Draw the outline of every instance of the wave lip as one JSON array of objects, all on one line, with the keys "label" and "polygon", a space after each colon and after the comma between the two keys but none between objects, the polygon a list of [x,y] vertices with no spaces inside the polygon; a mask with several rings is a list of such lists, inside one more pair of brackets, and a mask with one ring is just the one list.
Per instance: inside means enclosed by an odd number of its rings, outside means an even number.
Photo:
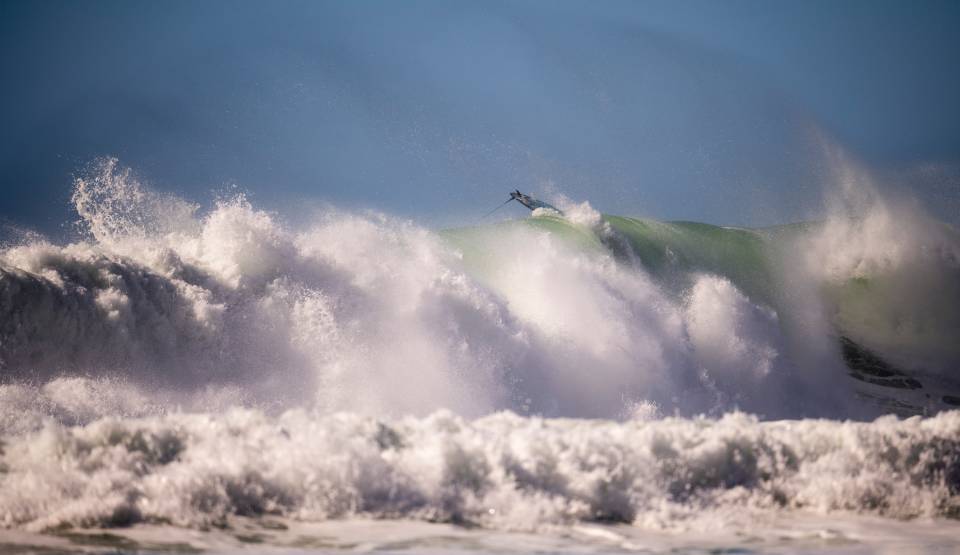
[{"label": "wave lip", "polygon": [[891,416],[864,423],[815,420],[764,422],[738,412],[716,419],[684,418],[624,422],[530,418],[503,412],[469,422],[445,411],[420,419],[381,420],[347,413],[321,417],[295,410],[273,418],[255,410],[234,409],[222,415],[188,414],[122,419],[104,418],[84,426],[66,427],[51,423],[36,432],[5,438],[0,513],[4,527],[41,531],[63,526],[118,526],[141,522],[170,523],[186,527],[225,526],[233,516],[277,515],[307,521],[363,516],[471,523],[494,529],[533,530],[541,526],[590,521],[613,521],[660,529],[714,527],[720,522],[744,524],[757,511],[841,512],[896,517],[960,517],[960,411],[901,420]]}]

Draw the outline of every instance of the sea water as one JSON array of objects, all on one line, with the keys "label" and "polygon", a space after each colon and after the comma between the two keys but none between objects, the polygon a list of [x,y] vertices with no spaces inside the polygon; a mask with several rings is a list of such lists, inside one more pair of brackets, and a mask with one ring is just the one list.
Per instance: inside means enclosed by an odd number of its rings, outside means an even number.
[{"label": "sea water", "polygon": [[10,240],[0,253],[0,546],[34,551],[319,550],[466,552],[713,552],[772,553],[956,552],[960,530],[960,395],[960,242],[954,229],[926,217],[917,206],[888,199],[860,181],[843,186],[827,221],[754,230],[600,215],[587,204],[558,199],[563,214],[542,209],[522,221],[435,231],[381,214],[325,209],[296,226],[238,196],[221,199],[208,209],[152,191],[114,160],[106,160],[76,183],[73,200],[81,221],[77,240],[61,245],[28,233]]}]

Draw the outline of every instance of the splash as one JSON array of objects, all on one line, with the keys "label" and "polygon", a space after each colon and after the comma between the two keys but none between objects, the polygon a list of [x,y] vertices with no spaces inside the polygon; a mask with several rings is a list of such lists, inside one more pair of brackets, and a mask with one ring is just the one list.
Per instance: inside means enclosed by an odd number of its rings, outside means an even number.
[{"label": "splash", "polygon": [[[21,532],[138,525],[231,530],[243,519],[278,518],[287,523],[368,517],[465,523],[489,529],[533,532],[607,521],[655,531],[750,530],[755,519],[772,514],[955,518],[960,480],[960,411],[946,411],[960,402],[952,369],[957,261],[953,231],[871,190],[823,223],[752,230],[601,215],[588,204],[559,200],[565,215],[541,212],[526,220],[436,232],[381,214],[326,210],[303,227],[292,227],[240,196],[220,199],[208,210],[151,190],[111,160],[77,182],[74,198],[84,237],[66,246],[29,236],[0,252],[0,526]],[[887,412],[928,415],[901,420]],[[775,420],[808,416],[822,420]]]},{"label": "splash", "polygon": [[[221,200],[205,215],[185,201],[154,193],[111,160],[101,163],[93,175],[77,180],[74,202],[90,238],[64,247],[32,241],[2,251],[0,362],[8,379],[49,381],[67,377],[89,379],[110,378],[162,403],[208,411],[226,400],[274,411],[295,407],[389,415],[424,414],[443,408],[472,417],[503,409],[544,415],[618,417],[638,403],[652,403],[666,414],[695,414],[739,407],[776,415],[774,400],[785,393],[773,378],[780,340],[756,320],[777,327],[769,308],[748,301],[731,282],[705,273],[689,295],[674,295],[637,265],[622,265],[601,245],[615,233],[588,204],[571,208],[573,224],[555,216],[562,233],[525,226],[497,226],[471,234],[469,254],[456,239],[378,214],[357,215],[330,210],[301,230],[282,226],[275,215],[255,208],[242,196]],[[595,241],[596,249],[563,239],[563,228]],[[744,391],[746,384],[765,393],[758,396]]]},{"label": "splash", "polygon": [[[587,204],[557,198],[566,215],[543,213],[521,222],[436,233],[381,214],[355,214],[329,209],[305,226],[293,229],[240,196],[218,200],[208,212],[177,198],[153,192],[111,159],[77,182],[74,200],[86,238],[62,247],[34,238],[0,251],[0,362],[6,383],[48,384],[64,378],[121,384],[159,406],[215,411],[235,404],[277,412],[291,408],[384,415],[427,414],[444,408],[469,417],[506,409],[527,415],[621,418],[647,406],[662,415],[720,414],[736,408],[772,418],[804,415],[869,417],[894,408],[901,413],[934,412],[950,406],[958,315],[955,307],[957,262],[953,231],[918,213],[906,212],[859,180],[847,179],[839,209],[825,224],[757,231],[603,216]],[[851,372],[865,384],[914,384],[918,378],[933,387],[904,396],[853,382]],[[882,370],[849,369],[852,360],[882,360]]]},{"label": "splash", "polygon": [[960,336],[960,249],[960,237],[956,230],[934,219],[915,201],[884,189],[868,171],[834,148],[829,151],[837,186],[828,198],[828,217],[821,229],[804,237],[796,247],[805,254],[805,271],[821,284],[834,312],[832,319],[853,339],[903,367],[953,381],[960,359],[956,338]]}]

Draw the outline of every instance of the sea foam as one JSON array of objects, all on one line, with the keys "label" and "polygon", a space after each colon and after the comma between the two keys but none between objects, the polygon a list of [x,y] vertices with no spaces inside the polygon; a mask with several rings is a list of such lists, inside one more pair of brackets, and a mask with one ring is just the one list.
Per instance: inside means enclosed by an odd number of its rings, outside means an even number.
[{"label": "sea foam", "polygon": [[655,421],[550,420],[500,413],[469,421],[443,411],[424,418],[378,419],[349,414],[319,416],[296,410],[272,417],[255,410],[233,409],[221,414],[174,414],[156,417],[98,419],[84,426],[66,426],[49,421],[38,430],[12,438],[4,445],[0,524],[37,531],[65,526],[113,526],[149,522],[195,527],[226,526],[232,516],[276,516],[311,521],[362,516],[470,523],[503,530],[530,530],[585,521],[623,522],[654,529],[705,530],[747,525],[756,514],[802,510],[808,513],[850,512],[903,518],[956,516],[960,510],[960,411],[926,419],[886,417],[867,423],[816,421],[761,422],[749,415],[734,412],[717,419],[667,418]]}]

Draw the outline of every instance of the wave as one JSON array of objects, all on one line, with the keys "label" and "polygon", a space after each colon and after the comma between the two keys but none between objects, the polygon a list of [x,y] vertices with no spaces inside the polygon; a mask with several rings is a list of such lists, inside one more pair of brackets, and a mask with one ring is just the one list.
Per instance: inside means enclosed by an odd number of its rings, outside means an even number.
[{"label": "wave", "polygon": [[381,214],[324,210],[299,228],[237,196],[220,200],[209,210],[148,189],[113,160],[103,160],[95,172],[77,181],[74,196],[82,236],[63,246],[32,235],[0,251],[0,526],[44,532],[74,526],[120,526],[143,522],[193,527],[229,526],[232,517],[274,515],[300,521],[358,516],[458,522],[516,531],[585,521],[624,522],[651,528],[708,528],[771,511],[870,513],[900,518],[960,516],[960,420],[957,367],[960,251],[955,230],[927,218],[915,207],[871,193],[822,221],[761,230],[602,215],[586,204],[556,199],[564,214],[541,209],[522,220],[434,232]]},{"label": "wave", "polygon": [[665,415],[721,414],[736,408],[771,418],[811,416],[868,418],[887,412],[930,414],[951,407],[958,396],[956,337],[960,336],[960,251],[954,230],[874,197],[864,213],[820,223],[754,230],[600,215],[589,206],[559,199],[566,216],[540,209],[526,220],[435,232],[379,214],[324,211],[301,229],[282,225],[277,215],[256,209],[242,196],[221,200],[207,214],[181,199],[152,192],[113,160],[104,160],[93,174],[78,180],[73,196],[85,239],[63,246],[35,239],[0,250],[0,369],[5,385],[46,383],[64,377],[122,384],[159,406],[205,411],[242,404],[274,412],[296,407],[389,416],[426,414],[445,408],[470,418],[500,410],[547,416],[627,418],[639,407]]},{"label": "wave", "polygon": [[900,420],[891,416],[867,423],[816,420],[765,422],[738,412],[715,419],[672,418],[623,422],[528,418],[505,412],[469,421],[443,411],[424,418],[388,420],[345,414],[322,416],[294,410],[273,418],[259,411],[236,408],[221,414],[186,414],[126,419],[106,418],[81,428],[52,424],[13,439],[4,446],[3,480],[18,487],[0,489],[0,520],[5,526],[40,531],[76,526],[123,526],[143,522],[202,528],[229,526],[233,517],[277,516],[310,521],[352,517],[401,518],[473,524],[495,529],[527,530],[586,521],[623,522],[654,529],[711,529],[745,525],[765,511],[851,512],[903,518],[960,516],[960,411],[948,412],[932,418]]}]

